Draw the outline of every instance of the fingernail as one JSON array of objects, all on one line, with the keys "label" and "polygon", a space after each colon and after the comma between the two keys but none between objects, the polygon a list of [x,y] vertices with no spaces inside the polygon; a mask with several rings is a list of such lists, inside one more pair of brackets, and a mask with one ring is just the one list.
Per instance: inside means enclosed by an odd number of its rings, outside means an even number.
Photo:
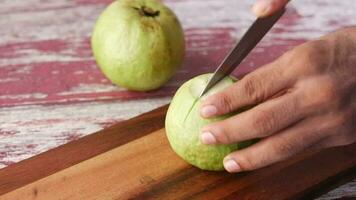
[{"label": "fingernail", "polygon": [[201,135],[201,140],[203,144],[214,144],[216,143],[216,139],[214,135],[210,132],[203,132]]},{"label": "fingernail", "polygon": [[240,166],[236,163],[237,162],[231,159],[230,159],[226,161],[225,160],[224,165],[225,169],[229,172],[237,172],[241,171],[241,170]]},{"label": "fingernail", "polygon": [[217,112],[217,108],[215,106],[211,105],[206,105],[208,106],[203,106],[201,109],[201,115],[204,117],[210,117],[216,114]]},{"label": "fingernail", "polygon": [[273,3],[269,0],[261,0],[255,3],[252,9],[252,10],[254,14],[260,17],[261,16],[265,16],[269,12],[271,8],[271,3]]}]

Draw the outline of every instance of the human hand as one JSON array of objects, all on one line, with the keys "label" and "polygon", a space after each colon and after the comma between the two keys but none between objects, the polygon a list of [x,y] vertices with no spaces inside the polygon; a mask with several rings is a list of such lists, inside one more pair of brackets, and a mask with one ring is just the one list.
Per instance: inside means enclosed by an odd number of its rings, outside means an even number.
[{"label": "human hand", "polygon": [[318,40],[305,43],[289,51],[273,62],[254,71],[221,92],[207,97],[203,102],[200,110],[202,117],[206,118],[229,113],[249,105],[256,105],[251,109],[219,122],[212,123],[202,128],[201,141],[206,144],[227,144],[257,138],[262,139],[249,147],[232,153],[224,158],[225,169],[230,172],[236,172],[256,169],[283,160],[307,149],[317,149],[350,144],[356,141],[356,28],[350,28],[333,33]]},{"label": "human hand", "polygon": [[289,0],[257,0],[255,4],[254,4],[252,8],[252,12],[258,17],[264,17],[274,13],[276,11],[283,7],[287,4]]}]

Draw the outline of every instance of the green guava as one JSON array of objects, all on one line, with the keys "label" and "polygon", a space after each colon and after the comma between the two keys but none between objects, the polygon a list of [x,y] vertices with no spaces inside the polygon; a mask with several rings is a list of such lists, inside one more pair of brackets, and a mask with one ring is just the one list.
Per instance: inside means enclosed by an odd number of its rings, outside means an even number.
[{"label": "green guava", "polygon": [[180,66],[184,56],[184,34],[180,23],[174,13],[167,7],[157,0],[117,0],[108,6],[101,14],[96,23],[91,39],[92,50],[97,63],[104,75],[115,84],[131,90],[145,91],[157,89],[169,80]]},{"label": "green guava", "polygon": [[[210,123],[228,118],[231,114],[208,119],[202,118],[199,113],[199,108],[201,104],[201,100],[200,95],[210,78],[212,74],[203,74],[192,79],[183,84],[178,90],[174,96],[167,112],[165,123],[166,133],[172,149],[182,158],[189,163],[201,169],[218,171],[224,169],[223,164],[223,160],[226,155],[232,152],[245,147],[251,144],[251,141],[247,141],[234,144],[224,145],[206,145],[201,143],[199,138],[202,127]],[[233,84],[236,81],[230,77],[226,77],[211,89],[203,97],[216,93]]]}]

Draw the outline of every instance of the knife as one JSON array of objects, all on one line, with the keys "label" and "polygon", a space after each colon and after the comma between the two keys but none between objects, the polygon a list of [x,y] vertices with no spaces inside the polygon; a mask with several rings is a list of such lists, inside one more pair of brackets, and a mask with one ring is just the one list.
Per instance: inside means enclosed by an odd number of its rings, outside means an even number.
[{"label": "knife", "polygon": [[272,27],[285,12],[285,7],[272,15],[265,17],[261,18],[257,18],[241,39],[225,58],[216,70],[203,91],[200,96],[200,97],[204,95],[211,88],[221,80],[232,72],[243,60],[257,44]]}]

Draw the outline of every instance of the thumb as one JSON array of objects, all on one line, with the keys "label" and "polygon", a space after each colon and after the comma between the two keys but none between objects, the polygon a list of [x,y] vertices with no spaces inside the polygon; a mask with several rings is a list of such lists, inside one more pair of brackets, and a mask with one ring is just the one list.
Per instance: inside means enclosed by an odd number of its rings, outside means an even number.
[{"label": "thumb", "polygon": [[287,4],[289,0],[257,0],[257,2],[253,5],[252,10],[253,13],[258,17],[264,17],[272,14],[283,7]]}]

